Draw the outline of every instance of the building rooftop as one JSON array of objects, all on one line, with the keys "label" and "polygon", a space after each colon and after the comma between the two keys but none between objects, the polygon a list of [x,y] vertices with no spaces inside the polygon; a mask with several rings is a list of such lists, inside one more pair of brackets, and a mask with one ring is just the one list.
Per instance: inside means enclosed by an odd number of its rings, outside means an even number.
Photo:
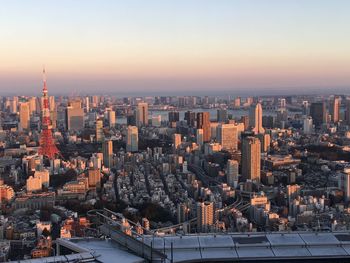
[{"label": "building rooftop", "polygon": [[317,233],[313,232],[285,233],[279,233],[255,233],[243,234],[237,233],[227,234],[205,235],[170,236],[158,237],[145,237],[145,242],[157,249],[164,252],[171,260],[171,242],[173,249],[173,258],[174,262],[180,262],[186,260],[193,260],[193,261],[214,259],[219,261],[222,260],[268,260],[297,259],[342,258],[350,258],[350,235],[348,232],[338,233]]},{"label": "building rooftop", "polygon": [[146,262],[143,258],[137,256],[131,253],[124,248],[119,245],[114,241],[109,239],[85,238],[74,238],[70,239],[60,239],[60,245],[70,249],[78,253],[73,254],[56,256],[49,257],[43,258],[32,259],[17,261],[15,262],[28,263],[36,263],[71,262],[81,262],[118,263],[137,263]]}]

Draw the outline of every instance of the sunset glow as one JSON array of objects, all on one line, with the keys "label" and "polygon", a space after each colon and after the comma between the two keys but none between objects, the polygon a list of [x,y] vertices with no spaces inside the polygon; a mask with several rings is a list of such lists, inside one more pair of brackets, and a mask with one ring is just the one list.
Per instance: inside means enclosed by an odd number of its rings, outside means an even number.
[{"label": "sunset glow", "polygon": [[78,90],[122,91],[126,87],[133,91],[152,89],[168,92],[175,87],[186,91],[189,87],[193,91],[212,88],[214,84],[219,88],[225,90],[242,88],[291,87],[315,87],[330,88],[329,83],[337,87],[344,87],[350,84],[350,17],[348,13],[350,6],[348,1],[310,1],[304,2],[296,1],[252,1],[182,1],[102,1],[98,3],[94,1],[60,1],[59,6],[50,1],[35,1],[28,3],[21,1],[11,1],[0,8],[0,65],[1,89],[25,89],[29,92],[34,92],[40,78],[40,69],[44,63],[47,67],[52,86],[63,92],[71,90],[72,86]]}]

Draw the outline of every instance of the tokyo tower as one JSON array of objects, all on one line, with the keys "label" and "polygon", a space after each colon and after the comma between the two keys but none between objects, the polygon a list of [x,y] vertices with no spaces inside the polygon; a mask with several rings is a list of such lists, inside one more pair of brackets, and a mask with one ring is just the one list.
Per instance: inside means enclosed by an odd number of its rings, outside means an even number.
[{"label": "tokyo tower", "polygon": [[48,93],[46,82],[45,69],[43,71],[43,83],[42,104],[42,131],[40,137],[40,143],[39,154],[43,155],[50,159],[54,159],[55,155],[59,153],[59,151],[56,146],[52,134],[52,128],[50,116],[49,102]]}]

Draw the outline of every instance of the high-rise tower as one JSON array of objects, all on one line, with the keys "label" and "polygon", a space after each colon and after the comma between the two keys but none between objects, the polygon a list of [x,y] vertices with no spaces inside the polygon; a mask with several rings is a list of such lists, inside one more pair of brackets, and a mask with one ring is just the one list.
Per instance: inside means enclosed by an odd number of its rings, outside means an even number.
[{"label": "high-rise tower", "polygon": [[208,112],[198,112],[197,115],[197,129],[203,129],[203,141],[205,142],[209,142],[211,137],[210,120],[210,113]]},{"label": "high-rise tower", "polygon": [[50,116],[49,102],[47,86],[46,84],[45,69],[43,71],[43,80],[42,109],[42,130],[40,138],[40,143],[39,154],[43,155],[49,158],[50,159],[54,159],[55,155],[59,153],[59,151],[56,146],[52,135],[52,128]]},{"label": "high-rise tower", "polygon": [[248,179],[254,181],[260,182],[261,166],[260,161],[261,163],[261,144],[259,139],[255,137],[249,136],[245,138],[244,137],[242,144],[242,175],[244,180]]},{"label": "high-rise tower", "polygon": [[338,123],[339,121],[339,114],[340,102],[340,98],[336,96],[335,96],[331,102],[330,105],[330,112],[333,124],[334,123]]},{"label": "high-rise tower", "polygon": [[262,107],[260,103],[255,104],[257,105],[252,105],[250,109],[249,115],[249,125],[252,129],[252,131],[256,134],[264,133],[265,131],[262,125]]}]

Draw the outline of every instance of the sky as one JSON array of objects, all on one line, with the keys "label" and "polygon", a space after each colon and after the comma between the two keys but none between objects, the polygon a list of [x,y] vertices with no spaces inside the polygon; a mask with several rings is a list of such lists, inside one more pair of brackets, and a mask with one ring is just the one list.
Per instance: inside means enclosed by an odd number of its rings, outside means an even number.
[{"label": "sky", "polygon": [[237,94],[282,93],[350,90],[350,1],[346,0],[162,0],[27,0],[0,0],[0,94],[37,94],[41,92],[42,66],[46,67],[48,87],[51,94],[65,94],[69,95],[110,93],[127,95],[162,94],[217,94],[222,93]]}]

